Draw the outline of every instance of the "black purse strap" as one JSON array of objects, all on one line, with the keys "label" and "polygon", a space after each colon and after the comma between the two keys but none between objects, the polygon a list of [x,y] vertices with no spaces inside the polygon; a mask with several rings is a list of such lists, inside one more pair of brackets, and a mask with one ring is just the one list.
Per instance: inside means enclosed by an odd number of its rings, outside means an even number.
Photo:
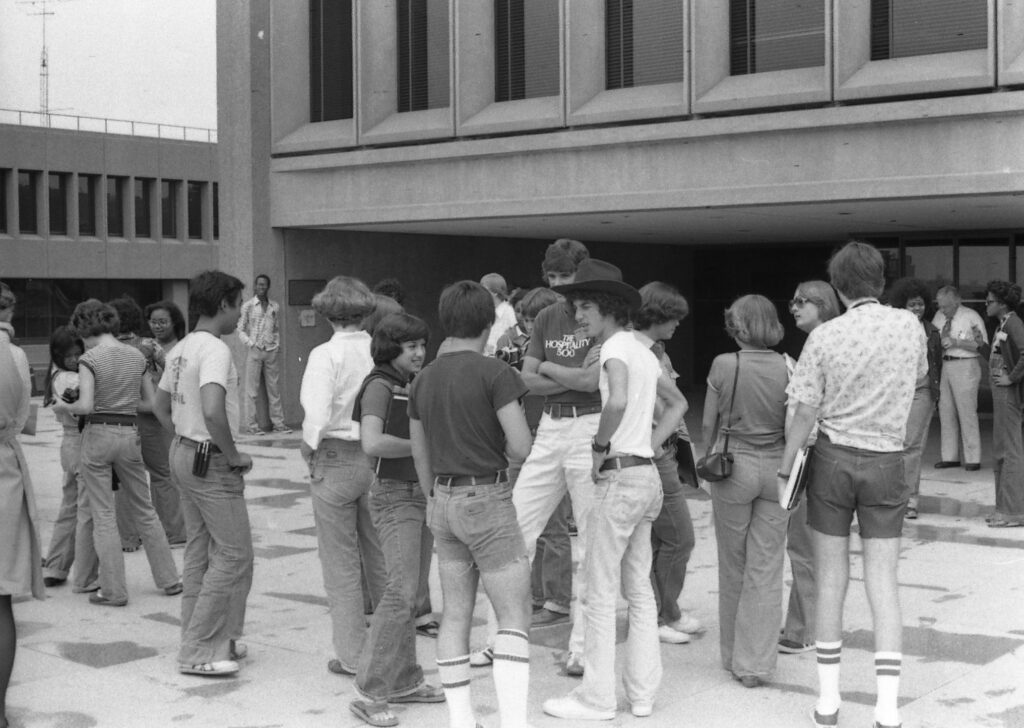
[{"label": "black purse strap", "polygon": [[735,401],[736,391],[738,380],[738,374],[740,366],[740,354],[736,351],[736,366],[734,374],[733,390],[732,391],[730,401],[729,416],[728,418],[729,424],[721,430],[726,434],[721,452],[724,454],[728,452],[728,446],[732,423],[733,406]]}]

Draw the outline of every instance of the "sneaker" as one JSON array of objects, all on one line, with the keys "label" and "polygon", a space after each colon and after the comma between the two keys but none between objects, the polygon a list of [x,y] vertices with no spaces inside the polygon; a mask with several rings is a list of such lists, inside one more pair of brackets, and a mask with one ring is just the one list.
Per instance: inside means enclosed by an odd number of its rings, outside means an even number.
[{"label": "sneaker", "polygon": [[815,649],[814,644],[802,643],[797,641],[784,638],[780,638],[778,642],[778,652],[782,654],[798,654],[811,651]]},{"label": "sneaker", "polygon": [[128,599],[123,599],[117,600],[108,598],[103,595],[102,591],[98,591],[95,593],[90,595],[89,600],[90,603],[95,605],[113,607],[123,607],[127,605]]},{"label": "sneaker", "polygon": [[294,431],[292,429],[284,425],[274,426],[272,432],[276,434],[290,434]]},{"label": "sneaker", "polygon": [[80,586],[76,585],[72,587],[72,592],[76,594],[89,593],[98,591],[100,589],[100,585],[98,581],[92,582],[84,586]]},{"label": "sneaker", "polygon": [[616,715],[616,710],[604,710],[588,706],[572,696],[567,696],[560,698],[554,698],[544,701],[542,708],[544,712],[558,718],[577,720],[613,720]]},{"label": "sneaker", "polygon": [[568,623],[569,621],[569,615],[564,613],[557,612],[544,608],[532,614],[531,627],[545,627]]},{"label": "sneaker", "polygon": [[470,657],[470,667],[485,667],[490,666],[493,662],[493,648],[489,647],[486,647],[482,649],[472,651]]},{"label": "sneaker", "polygon": [[66,578],[61,578],[57,577],[46,576],[43,580],[45,587],[55,587],[63,584],[66,582]]},{"label": "sneaker", "polygon": [[329,659],[327,666],[330,673],[349,676],[356,676],[356,670],[343,665],[340,660],[336,659]]},{"label": "sneaker", "polygon": [[836,728],[838,725],[838,719],[839,711],[829,714],[822,714],[818,713],[816,707],[812,707],[811,712],[812,721],[815,728]]},{"label": "sneaker", "polygon": [[253,426],[246,429],[244,434],[251,436],[261,436],[265,434],[259,427]]},{"label": "sneaker", "polygon": [[905,518],[909,520],[916,520],[918,517],[918,509],[915,507],[907,506],[905,513]]},{"label": "sneaker", "polygon": [[582,677],[584,673],[583,656],[573,652],[569,652],[567,658],[565,668],[566,675],[573,677]]},{"label": "sneaker", "polygon": [[658,636],[660,642],[668,644],[684,644],[689,643],[691,639],[689,634],[675,629],[668,625],[661,625],[658,629]]},{"label": "sneaker", "polygon": [[648,717],[652,715],[653,711],[653,703],[644,701],[639,701],[631,703],[631,714],[635,717]]},{"label": "sneaker", "polygon": [[183,589],[183,584],[179,582],[175,584],[164,588],[165,595],[170,596],[175,596],[182,593]]},{"label": "sneaker", "polygon": [[679,619],[673,622],[668,623],[668,626],[677,631],[689,634],[695,634],[701,632],[704,628],[702,624],[698,619],[687,613],[683,613]]}]

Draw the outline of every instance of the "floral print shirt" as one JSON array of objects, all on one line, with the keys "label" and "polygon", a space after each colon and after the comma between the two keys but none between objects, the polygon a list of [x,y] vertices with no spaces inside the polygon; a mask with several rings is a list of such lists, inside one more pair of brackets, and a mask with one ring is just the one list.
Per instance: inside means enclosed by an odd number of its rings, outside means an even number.
[{"label": "floral print shirt", "polygon": [[917,380],[928,373],[925,330],[911,312],[883,306],[873,299],[866,299],[852,305],[846,313],[815,328],[808,337],[787,389],[790,399],[816,408],[821,432],[837,445],[879,452],[903,450],[908,418]]}]

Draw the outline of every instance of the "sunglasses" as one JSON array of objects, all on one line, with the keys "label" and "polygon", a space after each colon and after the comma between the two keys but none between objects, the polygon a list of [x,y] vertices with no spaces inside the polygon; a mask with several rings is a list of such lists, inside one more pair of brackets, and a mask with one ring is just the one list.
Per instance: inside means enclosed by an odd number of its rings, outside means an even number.
[{"label": "sunglasses", "polygon": [[799,296],[789,301],[789,308],[791,309],[795,307],[801,307],[809,303],[815,303],[812,299],[800,296]]}]

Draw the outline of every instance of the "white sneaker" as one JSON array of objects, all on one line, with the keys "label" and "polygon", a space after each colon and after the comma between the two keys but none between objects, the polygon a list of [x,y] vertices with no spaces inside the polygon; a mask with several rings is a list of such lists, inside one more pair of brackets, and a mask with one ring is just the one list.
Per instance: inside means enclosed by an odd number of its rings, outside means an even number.
[{"label": "white sneaker", "polygon": [[658,628],[658,634],[660,642],[670,644],[685,644],[691,641],[689,634],[677,630],[668,625],[663,625]]},{"label": "white sneaker", "polygon": [[652,715],[653,711],[653,704],[650,702],[642,701],[639,701],[631,703],[631,712],[634,717],[648,717]]},{"label": "white sneaker", "polygon": [[615,718],[616,710],[603,710],[589,706],[581,702],[574,697],[570,695],[560,698],[554,698],[544,701],[542,708],[544,712],[555,717],[574,720],[611,720]]},{"label": "white sneaker", "polygon": [[493,648],[488,646],[482,649],[472,651],[470,655],[470,667],[487,667],[492,665],[493,661]]},{"label": "white sneaker", "polygon": [[694,634],[703,631],[703,625],[698,619],[687,613],[683,613],[679,619],[667,624],[673,629],[677,631],[689,634]]}]

